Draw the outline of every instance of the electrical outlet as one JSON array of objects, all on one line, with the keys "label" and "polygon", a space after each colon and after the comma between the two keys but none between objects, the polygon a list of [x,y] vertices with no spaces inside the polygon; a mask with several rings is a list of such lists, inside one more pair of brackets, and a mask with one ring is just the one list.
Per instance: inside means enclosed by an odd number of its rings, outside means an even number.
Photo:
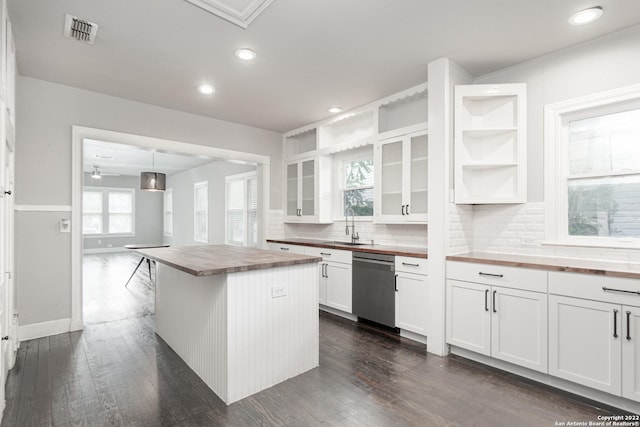
[{"label": "electrical outlet", "polygon": [[284,297],[287,295],[287,286],[282,284],[280,285],[272,285],[271,289],[272,299]]},{"label": "electrical outlet", "polygon": [[521,238],[521,246],[526,247],[531,247],[538,246],[538,243],[536,239],[532,238]]},{"label": "electrical outlet", "polygon": [[68,219],[61,219],[60,222],[60,232],[65,233],[69,233],[70,231],[70,220]]}]

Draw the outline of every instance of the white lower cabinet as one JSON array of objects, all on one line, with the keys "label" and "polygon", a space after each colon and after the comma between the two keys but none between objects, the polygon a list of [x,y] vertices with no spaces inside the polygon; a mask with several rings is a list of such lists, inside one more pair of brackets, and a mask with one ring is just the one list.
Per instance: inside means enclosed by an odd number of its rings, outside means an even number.
[{"label": "white lower cabinet", "polygon": [[308,255],[323,257],[323,260],[319,265],[319,303],[325,306],[337,309],[350,314],[352,313],[352,270],[351,259],[352,255],[350,251],[328,249],[312,247],[306,247],[304,252]]},{"label": "white lower cabinet", "polygon": [[305,254],[305,247],[300,245],[282,244],[281,243],[269,242],[268,244],[269,250],[301,254]]},{"label": "white lower cabinet", "polygon": [[640,308],[623,306],[623,325],[624,335],[623,339],[622,370],[623,374],[622,387],[622,393],[623,397],[640,402]]},{"label": "white lower cabinet", "polygon": [[[472,264],[448,263],[448,276],[464,279],[476,279],[482,283],[451,279],[447,279],[447,304],[446,337],[448,344],[541,372],[547,373],[547,309],[546,274],[523,269],[519,271],[509,268],[499,269],[492,267],[488,270],[486,266],[476,266]],[[513,280],[528,277],[522,281],[522,286],[536,291],[513,288],[519,284]],[[496,281],[503,286],[493,285]],[[456,271],[449,272],[450,267]]]},{"label": "white lower cabinet", "polygon": [[550,353],[549,374],[614,394],[621,394],[621,364],[620,309],[619,305],[569,297],[553,295],[549,297],[550,309],[549,331],[550,339],[549,347]]},{"label": "white lower cabinet", "polygon": [[426,336],[427,334],[427,308],[428,290],[427,275],[422,273],[426,273],[426,259],[404,257],[396,256],[395,266],[396,270],[396,300],[395,304],[396,312],[395,326],[398,328]]}]

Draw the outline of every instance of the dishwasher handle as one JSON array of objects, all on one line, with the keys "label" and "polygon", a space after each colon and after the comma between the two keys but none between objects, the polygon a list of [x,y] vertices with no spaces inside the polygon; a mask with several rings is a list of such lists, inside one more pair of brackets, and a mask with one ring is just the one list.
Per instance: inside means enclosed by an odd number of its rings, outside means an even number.
[{"label": "dishwasher handle", "polygon": [[367,263],[379,264],[381,265],[394,266],[394,262],[377,260],[360,258],[354,258],[352,263],[360,263],[358,262]]}]

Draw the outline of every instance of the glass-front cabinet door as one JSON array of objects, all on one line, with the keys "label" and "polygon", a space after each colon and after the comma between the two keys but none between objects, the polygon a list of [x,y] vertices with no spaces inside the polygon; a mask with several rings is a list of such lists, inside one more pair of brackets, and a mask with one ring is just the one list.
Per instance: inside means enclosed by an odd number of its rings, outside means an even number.
[{"label": "glass-front cabinet door", "polygon": [[381,223],[418,222],[427,222],[427,200],[428,190],[427,179],[428,157],[428,139],[426,131],[415,133],[377,142],[374,154],[374,167],[377,172],[375,188],[376,193],[375,210],[375,221]]},{"label": "glass-front cabinet door", "polygon": [[381,157],[380,168],[381,181],[380,202],[380,214],[386,216],[402,216],[404,210],[402,189],[403,187],[403,139],[397,139],[384,142],[380,144]]},{"label": "glass-front cabinet door", "polygon": [[301,180],[301,216],[313,216],[315,213],[315,162],[314,158],[306,161],[301,161],[301,173],[302,171]]},{"label": "glass-front cabinet door", "polygon": [[410,170],[409,197],[406,208],[407,218],[408,221],[427,221],[428,203],[428,135],[425,133],[420,133],[409,137],[410,153]]},{"label": "glass-front cabinet door", "polygon": [[317,159],[300,160],[286,164],[286,219],[289,221],[300,221],[312,219],[316,214],[316,199],[315,192],[317,175],[316,160]]},{"label": "glass-front cabinet door", "polygon": [[287,192],[286,197],[286,216],[298,216],[299,197],[298,196],[298,163],[292,163],[287,165],[286,172],[286,188]]}]

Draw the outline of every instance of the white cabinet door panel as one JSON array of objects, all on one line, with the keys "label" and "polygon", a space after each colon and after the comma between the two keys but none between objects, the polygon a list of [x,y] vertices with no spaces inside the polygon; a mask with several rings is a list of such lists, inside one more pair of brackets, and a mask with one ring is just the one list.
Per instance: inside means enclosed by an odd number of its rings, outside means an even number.
[{"label": "white cabinet door panel", "polygon": [[447,280],[447,318],[446,327],[447,343],[489,356],[491,351],[491,320],[489,308],[490,303],[489,298],[490,287],[482,285],[451,280]]},{"label": "white cabinet door panel", "polygon": [[623,397],[640,402],[640,308],[624,306],[622,311],[623,317],[623,329],[624,333],[623,340],[623,365],[622,369],[623,375],[622,393]]},{"label": "white cabinet door panel", "polygon": [[547,373],[547,294],[496,287],[492,291],[492,357],[542,372]]},{"label": "white cabinet door panel", "polygon": [[427,280],[427,276],[407,273],[398,273],[396,280],[397,291],[396,294],[396,327],[417,333],[422,335],[426,335],[427,325],[427,301],[428,295]]},{"label": "white cabinet door panel", "polygon": [[336,263],[326,263],[325,271],[327,287],[326,300],[326,305],[343,311],[348,313],[352,313],[352,269],[351,265]]},{"label": "white cabinet door panel", "polygon": [[618,305],[568,297],[549,295],[549,374],[610,393],[621,395],[621,342],[622,338],[620,306]]}]

